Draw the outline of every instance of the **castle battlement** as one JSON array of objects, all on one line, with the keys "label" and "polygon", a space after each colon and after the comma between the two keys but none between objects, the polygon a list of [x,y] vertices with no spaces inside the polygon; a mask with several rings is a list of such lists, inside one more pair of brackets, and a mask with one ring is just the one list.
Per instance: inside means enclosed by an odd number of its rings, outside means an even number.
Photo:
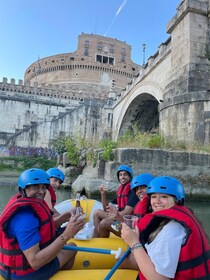
[{"label": "castle battlement", "polygon": [[[75,100],[80,101],[91,98],[85,92],[86,88],[85,84],[84,86],[72,83],[68,87],[64,84],[48,84],[50,85],[41,84],[41,85],[36,82],[27,81],[24,85],[22,80],[19,80],[18,83],[15,83],[15,79],[11,79],[10,83],[8,83],[8,80],[5,76],[0,83],[0,95],[17,97],[17,96],[22,97],[28,98],[30,96],[35,96],[46,97],[44,98],[52,100],[52,98],[59,100],[63,102],[70,100]],[[103,99],[100,95],[96,95],[92,94],[93,98],[97,100]],[[84,88],[84,93],[83,91]]]}]

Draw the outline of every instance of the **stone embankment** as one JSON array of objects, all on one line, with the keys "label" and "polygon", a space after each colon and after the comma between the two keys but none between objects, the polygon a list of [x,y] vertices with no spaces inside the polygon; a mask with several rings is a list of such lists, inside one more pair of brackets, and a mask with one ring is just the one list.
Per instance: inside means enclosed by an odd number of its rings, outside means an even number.
[{"label": "stone embankment", "polygon": [[19,171],[11,170],[2,170],[4,171],[0,171],[0,182],[1,186],[4,186],[13,187],[17,186],[18,180],[18,176],[19,178],[20,173]]},{"label": "stone embankment", "polygon": [[[109,162],[105,162],[99,158],[95,166],[91,163],[86,163],[86,164],[82,171],[69,166],[68,161],[64,156],[63,165],[58,167],[65,171],[66,178],[64,184],[65,188],[70,188],[74,194],[78,191],[84,193],[89,197],[96,197],[98,194],[98,188],[100,184],[104,184],[108,186],[109,192],[111,196],[116,190],[116,187],[120,184],[117,180],[116,173],[118,166],[123,165],[127,165],[131,166],[134,172],[134,176],[140,173],[151,173],[156,176],[163,175],[173,176],[179,179],[185,187],[188,200],[198,200],[210,201],[210,154],[205,154],[155,149],[135,149],[125,148],[114,150],[115,161]],[[3,186],[17,186],[17,182],[20,172],[16,171],[0,171],[0,184]]]},{"label": "stone embankment", "polygon": [[115,162],[103,162],[102,160],[98,160],[96,166],[94,167],[90,164],[86,165],[82,172],[72,184],[72,192],[83,191],[89,196],[98,194],[98,187],[101,183],[106,184],[108,183],[108,186],[110,193],[114,192],[118,183],[116,175],[116,171],[119,165],[127,165],[131,166],[134,172],[134,176],[140,173],[151,173],[156,176],[163,175],[172,176],[177,178],[181,181],[185,188],[188,200],[203,200],[205,201],[210,200],[210,154],[202,154],[186,152],[162,150],[160,149],[129,149],[126,148],[122,149],[117,149],[114,151],[115,155]]}]

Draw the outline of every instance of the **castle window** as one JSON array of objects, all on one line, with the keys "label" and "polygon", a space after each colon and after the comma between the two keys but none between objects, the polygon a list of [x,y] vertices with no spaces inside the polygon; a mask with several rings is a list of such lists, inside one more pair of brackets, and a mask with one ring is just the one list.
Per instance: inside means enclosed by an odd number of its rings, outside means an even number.
[{"label": "castle window", "polygon": [[85,48],[84,51],[84,56],[88,56],[89,54],[88,48]]},{"label": "castle window", "polygon": [[97,55],[96,58],[97,63],[98,62],[102,62],[102,56],[101,55]]},{"label": "castle window", "polygon": [[125,56],[122,56],[121,58],[121,62],[125,63]]},{"label": "castle window", "polygon": [[70,57],[70,61],[74,61],[74,57]]},{"label": "castle window", "polygon": [[110,57],[109,58],[109,64],[114,65],[114,58]]},{"label": "castle window", "polygon": [[103,57],[103,63],[107,64],[108,62],[108,57],[104,56]]},{"label": "castle window", "polygon": [[98,42],[97,45],[97,50],[102,50],[103,45],[102,42]]},{"label": "castle window", "polygon": [[85,48],[89,48],[89,44],[90,44],[88,39],[87,41],[86,39],[85,44]]},{"label": "castle window", "polygon": [[126,56],[126,53],[125,48],[122,48],[121,50],[121,54],[122,56]]},{"label": "castle window", "polygon": [[114,45],[110,45],[110,51],[109,49],[110,53],[114,53],[115,50]]},{"label": "castle window", "polygon": [[102,63],[107,64],[114,65],[114,58],[112,57],[104,56],[100,55],[96,55],[96,61]]}]

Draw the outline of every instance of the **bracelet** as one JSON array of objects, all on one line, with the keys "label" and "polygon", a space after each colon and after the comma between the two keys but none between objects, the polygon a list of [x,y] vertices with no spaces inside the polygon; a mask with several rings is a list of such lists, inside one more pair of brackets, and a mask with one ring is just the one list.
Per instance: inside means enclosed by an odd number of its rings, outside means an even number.
[{"label": "bracelet", "polygon": [[132,245],[130,249],[131,249],[131,251],[135,250],[135,249],[143,247],[143,245],[139,242],[137,243],[133,245]]},{"label": "bracelet", "polygon": [[63,235],[61,233],[60,237],[62,245],[62,246],[66,245],[66,243]]}]

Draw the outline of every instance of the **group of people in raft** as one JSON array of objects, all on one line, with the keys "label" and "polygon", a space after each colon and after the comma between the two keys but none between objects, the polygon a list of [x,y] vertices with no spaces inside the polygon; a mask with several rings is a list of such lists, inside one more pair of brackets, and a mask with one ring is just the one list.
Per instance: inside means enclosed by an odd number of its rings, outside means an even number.
[{"label": "group of people in raft", "polygon": [[[155,176],[146,173],[140,174],[134,177],[132,168],[122,164],[117,170],[117,175],[120,185],[116,194],[116,198],[111,202],[118,205],[116,207],[109,203],[106,196],[106,188],[100,185],[101,200],[104,210],[95,210],[93,218],[95,227],[94,237],[109,237],[110,232],[122,238],[131,247],[131,253],[119,267],[139,270],[138,279],[157,280],[177,279],[182,280],[201,280],[210,279],[210,248],[209,239],[202,226],[191,210],[184,206],[185,198],[184,187],[178,179],[168,176]],[[12,197],[1,213],[0,220],[0,274],[5,279],[18,279],[29,280],[34,279],[47,280],[59,270],[66,270],[71,269],[74,263],[76,252],[62,249],[68,240],[74,237],[85,225],[85,219],[73,209],[69,212],[61,214],[55,209],[56,199],[56,192],[64,180],[64,174],[59,168],[51,168],[46,171],[32,167],[21,173],[18,182],[18,189],[19,193]],[[123,222],[123,217],[129,213],[139,217],[135,225],[135,230],[131,229],[127,224]],[[66,228],[59,227],[68,220]],[[77,246],[73,242],[70,246]]]}]

